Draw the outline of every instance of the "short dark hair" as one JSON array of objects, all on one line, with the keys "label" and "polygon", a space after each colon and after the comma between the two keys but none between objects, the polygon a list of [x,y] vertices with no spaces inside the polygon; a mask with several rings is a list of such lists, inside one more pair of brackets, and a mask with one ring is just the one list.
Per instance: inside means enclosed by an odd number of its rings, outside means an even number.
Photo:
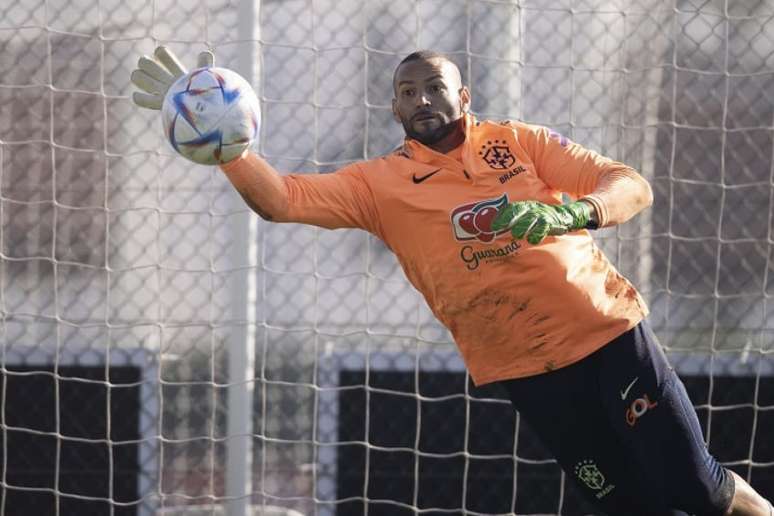
[{"label": "short dark hair", "polygon": [[400,62],[396,68],[396,70],[402,65],[408,62],[419,60],[427,60],[439,58],[452,62],[449,57],[442,53],[436,51],[430,50],[419,50],[412,53],[407,56]]},{"label": "short dark hair", "polygon": [[395,86],[395,82],[397,75],[397,73],[401,66],[412,61],[424,60],[425,61],[433,59],[441,59],[456,65],[447,55],[433,50],[418,50],[406,56],[396,67],[393,74],[393,87]]}]

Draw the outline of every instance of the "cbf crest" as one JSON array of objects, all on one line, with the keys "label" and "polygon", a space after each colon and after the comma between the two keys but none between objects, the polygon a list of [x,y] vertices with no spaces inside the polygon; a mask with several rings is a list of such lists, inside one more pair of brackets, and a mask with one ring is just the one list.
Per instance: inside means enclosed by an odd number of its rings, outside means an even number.
[{"label": "cbf crest", "polygon": [[575,465],[575,473],[578,479],[588,488],[594,491],[594,496],[598,499],[602,499],[615,489],[615,485],[606,481],[605,477],[600,470],[597,465],[593,460],[583,460]]},{"label": "cbf crest", "polygon": [[603,488],[605,484],[605,478],[594,462],[589,460],[585,460],[575,465],[575,473],[578,478],[582,482],[588,487],[595,490],[599,490]]},{"label": "cbf crest", "polygon": [[510,168],[517,162],[505,140],[488,140],[480,149],[479,154],[491,169],[504,170]]}]

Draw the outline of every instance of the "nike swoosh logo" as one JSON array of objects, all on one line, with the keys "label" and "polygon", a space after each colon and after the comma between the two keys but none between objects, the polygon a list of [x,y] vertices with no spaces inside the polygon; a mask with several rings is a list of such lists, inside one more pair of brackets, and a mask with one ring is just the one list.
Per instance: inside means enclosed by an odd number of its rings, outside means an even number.
[{"label": "nike swoosh logo", "polygon": [[627,387],[625,390],[620,392],[621,398],[623,400],[625,400],[628,395],[629,392],[634,385],[638,380],[637,376]]},{"label": "nike swoosh logo", "polygon": [[413,174],[412,177],[414,184],[418,184],[428,179],[440,171],[441,170],[440,168],[426,175],[419,177],[416,176],[416,174]]}]

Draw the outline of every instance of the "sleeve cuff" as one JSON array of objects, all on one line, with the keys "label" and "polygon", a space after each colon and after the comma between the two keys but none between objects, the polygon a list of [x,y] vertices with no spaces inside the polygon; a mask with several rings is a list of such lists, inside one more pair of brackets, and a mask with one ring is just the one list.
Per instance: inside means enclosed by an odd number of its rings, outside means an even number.
[{"label": "sleeve cuff", "polygon": [[583,197],[579,200],[587,202],[593,206],[596,212],[598,221],[596,227],[598,228],[605,227],[607,224],[609,219],[608,212],[607,208],[604,202],[598,197],[592,194]]}]

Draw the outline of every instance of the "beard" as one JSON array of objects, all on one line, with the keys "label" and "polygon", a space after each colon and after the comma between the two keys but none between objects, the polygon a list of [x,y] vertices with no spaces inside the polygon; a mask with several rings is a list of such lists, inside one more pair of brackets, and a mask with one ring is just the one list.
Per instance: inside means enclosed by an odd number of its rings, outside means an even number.
[{"label": "beard", "polygon": [[425,145],[433,145],[444,139],[454,131],[458,124],[462,124],[462,115],[460,117],[444,124],[432,130],[428,131],[419,132],[413,129],[411,122],[411,120],[402,120],[402,123],[406,136],[412,139],[416,140]]}]

